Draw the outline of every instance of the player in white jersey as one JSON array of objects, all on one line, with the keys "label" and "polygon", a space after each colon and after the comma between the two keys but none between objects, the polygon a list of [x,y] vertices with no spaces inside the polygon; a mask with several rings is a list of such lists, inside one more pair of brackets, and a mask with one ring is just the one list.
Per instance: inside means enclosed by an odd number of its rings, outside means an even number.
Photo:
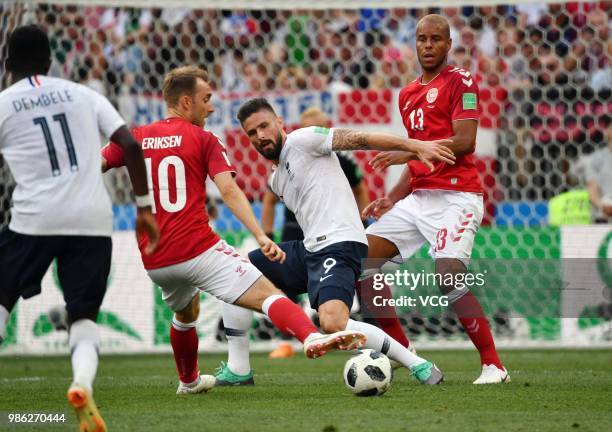
[{"label": "player in white jersey", "polygon": [[[237,115],[243,129],[256,150],[275,165],[269,184],[270,188],[294,214],[304,233],[304,240],[285,242],[278,244],[286,253],[285,263],[271,262],[256,250],[249,254],[250,261],[282,291],[299,294],[308,293],[311,306],[318,311],[321,328],[326,332],[346,330],[360,331],[366,335],[365,347],[382,352],[411,370],[422,384],[439,384],[444,377],[436,366],[413,353],[373,325],[352,320],[349,315],[354,296],[355,286],[361,271],[361,261],[367,258],[368,243],[354,196],[334,151],[365,149],[385,150],[402,148],[430,165],[432,160],[453,163],[454,155],[443,145],[444,141],[423,142],[380,133],[366,133],[342,129],[314,127],[302,128],[287,134],[283,128],[283,123],[266,100],[260,98],[247,101],[239,110]],[[232,363],[240,363],[232,351],[234,345],[248,357],[248,347],[233,342],[229,346],[229,364],[218,373],[217,384],[241,382],[232,375]],[[244,311],[224,305],[224,324],[234,329],[242,323],[249,323]]]},{"label": "player in white jersey", "polygon": [[49,41],[44,31],[35,25],[16,28],[10,36],[6,66],[11,75],[12,85],[0,93],[0,151],[8,164],[16,183],[9,227],[0,233],[0,341],[4,338],[9,315],[19,297],[27,298],[40,294],[42,278],[53,260],[57,259],[58,275],[64,294],[69,323],[73,381],[66,396],[76,410],[81,430],[105,431],[106,427],[93,400],[93,383],[97,369],[100,340],[95,322],[105,293],[111,258],[111,242],[112,220],[111,203],[103,184],[100,168],[100,133],[123,146],[138,205],[137,234],[148,236],[150,253],[157,247],[159,232],[151,210],[142,151],[118,113],[104,97],[84,86],[64,80],[45,76],[51,64]]}]

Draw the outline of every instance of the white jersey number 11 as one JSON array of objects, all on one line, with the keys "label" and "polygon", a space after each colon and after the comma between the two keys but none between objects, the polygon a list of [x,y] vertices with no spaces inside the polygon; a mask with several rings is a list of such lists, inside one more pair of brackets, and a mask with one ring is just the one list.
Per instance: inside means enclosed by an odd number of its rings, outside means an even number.
[{"label": "white jersey number 11", "polygon": [[[40,126],[44,137],[50,159],[52,175],[55,177],[60,175],[61,172],[53,139],[46,117],[37,117],[33,119],[33,123]],[[70,130],[66,116],[63,112],[52,116],[52,119],[60,124],[66,146],[71,168],[71,171],[78,171],[78,162]]]}]

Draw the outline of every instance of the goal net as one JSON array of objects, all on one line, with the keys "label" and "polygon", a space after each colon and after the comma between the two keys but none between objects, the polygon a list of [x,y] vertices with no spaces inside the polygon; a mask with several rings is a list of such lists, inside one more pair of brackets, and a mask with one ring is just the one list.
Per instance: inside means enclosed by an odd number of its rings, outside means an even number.
[{"label": "goal net", "polygon": [[[485,214],[475,242],[472,272],[488,271],[486,286],[473,288],[483,304],[500,346],[608,344],[612,338],[611,315],[610,225],[588,226],[592,215],[584,181],[585,171],[611,141],[611,2],[469,1],[410,2],[383,0],[375,3],[355,0],[222,2],[208,1],[59,1],[51,2],[0,2],[0,81],[4,89],[10,84],[4,66],[7,38],[16,25],[38,23],[50,34],[53,61],[50,74],[83,83],[110,98],[129,125],[141,125],[164,117],[165,109],[160,92],[164,73],[187,62],[207,68],[214,91],[215,112],[205,126],[223,138],[237,171],[237,182],[251,201],[259,218],[270,165],[249,144],[236,119],[237,108],[248,98],[259,94],[269,98],[290,129],[298,127],[302,111],[314,105],[329,115],[334,125],[405,135],[397,103],[399,90],[420,74],[415,51],[415,26],[421,16],[438,12],[450,20],[453,45],[448,62],[470,71],[480,88],[481,117],[476,148],[477,164],[485,190]],[[104,177],[114,203],[113,268],[100,318],[104,352],[150,352],[169,349],[169,321],[172,315],[144,271],[133,239],[134,209],[129,180],[124,170],[115,170]],[[11,317],[6,341],[0,353],[36,353],[65,352],[66,335],[53,331],[47,312],[63,300],[53,267],[43,281],[43,295],[19,303]],[[429,304],[416,307],[399,306],[397,310],[407,335],[422,346],[463,346],[468,339],[448,307]],[[245,253],[257,246],[210,186],[210,205],[216,207],[215,230]],[[206,349],[224,349],[219,302],[204,295],[198,330]],[[375,173],[368,164],[373,152],[357,151],[355,157],[371,200],[382,196],[400,175],[397,168]],[[0,155],[0,227],[7,226],[13,184],[10,172]],[[255,347],[266,348],[279,336],[268,321],[257,315],[251,334]],[[402,268],[409,272],[431,271],[432,263],[425,248]],[[279,237],[284,215],[280,204],[276,208],[275,231]],[[392,288],[397,299],[416,291],[398,284]],[[435,295],[435,288],[418,287],[418,296]],[[585,224],[558,227],[560,221]]]}]

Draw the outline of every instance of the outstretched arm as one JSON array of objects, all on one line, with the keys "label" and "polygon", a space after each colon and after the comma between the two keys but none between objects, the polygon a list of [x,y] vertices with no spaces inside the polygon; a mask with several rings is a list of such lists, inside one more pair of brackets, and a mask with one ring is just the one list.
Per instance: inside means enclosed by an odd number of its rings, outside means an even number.
[{"label": "outstretched arm", "polygon": [[[454,135],[448,139],[444,146],[451,150],[456,156],[460,156],[472,153],[475,148],[476,137],[478,122],[475,120],[465,120],[453,121],[453,127]],[[369,163],[376,171],[381,171],[391,165],[400,165],[417,158],[415,154],[411,152],[401,151],[386,151],[378,154],[372,158]]]},{"label": "outstretched arm", "polygon": [[216,175],[213,179],[218,188],[225,203],[245,227],[250,231],[257,241],[266,257],[272,261],[277,261],[284,262],[285,258],[285,253],[267,236],[258,222],[255,216],[248,200],[240,188],[233,179],[231,172],[223,172]]},{"label": "outstretched arm", "polygon": [[434,169],[431,161],[442,161],[449,164],[454,164],[455,157],[453,153],[446,145],[450,140],[422,141],[411,139],[407,139],[388,134],[375,132],[373,133],[357,131],[346,129],[334,129],[334,133],[332,141],[332,151],[347,150],[362,150],[369,149],[385,151],[389,151],[398,150],[412,153],[419,159],[423,161],[430,169]]}]

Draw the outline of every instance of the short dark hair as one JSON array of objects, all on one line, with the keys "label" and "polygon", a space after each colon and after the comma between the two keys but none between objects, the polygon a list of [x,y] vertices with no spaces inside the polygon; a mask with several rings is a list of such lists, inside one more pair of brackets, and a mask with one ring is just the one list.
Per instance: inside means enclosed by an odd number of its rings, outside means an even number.
[{"label": "short dark hair", "polygon": [[177,105],[179,98],[183,95],[187,94],[191,96],[194,94],[198,78],[208,83],[208,75],[206,71],[194,65],[186,65],[172,70],[166,75],[163,82],[162,91],[164,99],[169,107],[174,107]]},{"label": "short dark hair", "polygon": [[440,15],[436,14],[429,14],[420,19],[417,24],[416,31],[417,34],[422,25],[426,22],[430,22],[438,26],[442,31],[447,38],[450,39],[450,26],[447,19]]},{"label": "short dark hair", "polygon": [[249,117],[254,114],[262,110],[267,110],[276,115],[274,110],[268,101],[264,98],[254,98],[244,103],[240,108],[237,114],[237,118],[238,118],[241,124]]},{"label": "short dark hair", "polygon": [[10,35],[8,46],[8,55],[6,63],[7,68],[11,73],[32,74],[47,74],[51,61],[51,51],[48,37],[45,31],[40,27],[36,25],[27,25],[16,28]]}]

